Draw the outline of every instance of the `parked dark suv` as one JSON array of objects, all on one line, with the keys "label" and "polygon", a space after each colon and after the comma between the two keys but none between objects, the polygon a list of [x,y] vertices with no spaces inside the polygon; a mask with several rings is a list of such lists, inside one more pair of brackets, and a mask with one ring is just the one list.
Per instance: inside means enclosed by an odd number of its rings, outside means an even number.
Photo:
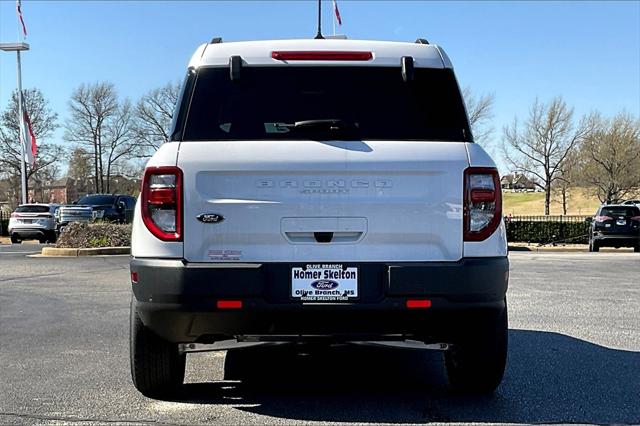
[{"label": "parked dark suv", "polygon": [[595,217],[592,221],[589,242],[589,250],[593,252],[599,251],[599,248],[605,246],[618,248],[621,247],[634,247],[634,252],[640,252],[640,208],[628,204],[626,205],[604,205],[599,208]]}]

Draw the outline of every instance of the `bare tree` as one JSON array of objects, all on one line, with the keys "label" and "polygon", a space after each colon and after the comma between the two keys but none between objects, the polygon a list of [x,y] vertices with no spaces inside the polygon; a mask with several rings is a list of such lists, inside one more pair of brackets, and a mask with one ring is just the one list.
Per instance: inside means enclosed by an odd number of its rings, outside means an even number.
[{"label": "bare tree", "polygon": [[565,160],[559,168],[558,177],[552,187],[552,191],[553,191],[559,194],[563,211],[563,215],[567,215],[568,209],[568,203],[570,196],[570,189],[574,186],[577,179],[578,165],[578,150],[576,149],[570,151]]},{"label": "bare tree", "polygon": [[180,87],[179,83],[169,83],[164,86],[153,90],[144,95],[137,103],[134,111],[135,119],[135,123],[134,130],[138,146],[138,156],[143,157],[150,157],[158,149],[160,145],[168,141],[170,136],[169,133],[173,112],[178,99]]},{"label": "bare tree", "polygon": [[92,173],[91,155],[83,148],[79,147],[73,149],[69,158],[67,175],[76,181],[76,187],[79,193],[86,194],[88,191],[88,183]]},{"label": "bare tree", "polygon": [[82,85],[74,91],[69,103],[70,116],[65,125],[65,140],[86,148],[92,157],[95,193],[109,192],[109,180],[113,167],[119,162],[126,160],[132,155],[133,149],[132,125],[131,120],[131,106],[128,101],[120,102],[114,85],[108,81],[89,85]]},{"label": "bare tree", "polygon": [[120,159],[127,159],[133,156],[136,145],[133,138],[131,104],[128,99],[118,106],[117,110],[112,119],[107,124],[105,128],[106,143],[103,149],[106,160],[107,167],[106,172],[106,192],[110,192],[110,186],[112,173],[115,165],[122,161]]},{"label": "bare tree", "polygon": [[[48,102],[38,88],[23,90],[24,106],[30,118],[32,128],[38,144],[38,150],[34,166],[27,165],[27,182],[35,178],[47,180],[55,179],[59,170],[57,165],[64,154],[63,147],[46,141],[58,127],[57,120],[57,114],[50,109]],[[19,188],[22,154],[19,132],[18,107],[18,93],[16,89],[12,94],[7,107],[0,115],[0,175],[4,175]],[[15,191],[16,197],[19,192]],[[11,201],[17,202],[17,199]]]},{"label": "bare tree", "polygon": [[74,91],[69,102],[70,117],[65,125],[65,140],[86,147],[92,155],[94,170],[95,193],[103,192],[104,184],[103,166],[102,159],[103,135],[107,121],[113,116],[117,107],[117,97],[114,84],[106,82],[89,85],[83,84]]},{"label": "bare tree", "polygon": [[462,92],[466,107],[474,139],[477,142],[484,145],[488,144],[490,138],[494,131],[492,124],[494,103],[495,103],[495,97],[493,93],[479,96],[473,93],[470,87],[465,87]]},{"label": "bare tree", "polygon": [[594,130],[586,139],[581,150],[581,174],[584,182],[594,187],[595,194],[602,203],[614,203],[622,201],[629,195],[640,192],[640,120],[623,111],[612,119],[605,119],[600,114],[593,116]]},{"label": "bare tree", "polygon": [[561,97],[556,97],[547,104],[541,103],[536,99],[529,112],[529,116],[521,127],[516,117],[512,124],[504,127],[503,132],[503,151],[505,158],[513,169],[534,176],[539,180],[535,183],[545,191],[545,215],[549,214],[550,199],[552,186],[562,175],[562,168],[570,153],[575,150],[588,134],[590,129],[589,120],[583,118],[577,126],[573,123],[573,109],[569,108]]}]

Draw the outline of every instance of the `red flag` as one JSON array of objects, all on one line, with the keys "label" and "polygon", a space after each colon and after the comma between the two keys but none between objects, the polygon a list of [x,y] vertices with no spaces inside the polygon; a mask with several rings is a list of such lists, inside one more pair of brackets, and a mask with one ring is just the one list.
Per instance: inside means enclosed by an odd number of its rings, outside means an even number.
[{"label": "red flag", "polygon": [[35,159],[37,152],[37,143],[30,119],[27,112],[23,96],[22,101],[22,115],[23,121],[20,125],[20,131],[21,141],[24,147],[25,156],[24,160],[30,165],[33,166],[35,163]]},{"label": "red flag", "polygon": [[20,22],[22,26],[23,33],[25,37],[27,36],[27,32],[26,27],[24,22],[22,13],[21,8],[21,0],[16,0],[16,8],[17,14],[19,18]]},{"label": "red flag", "polygon": [[333,0],[334,10],[334,11],[337,21],[340,26],[342,25],[342,22],[339,10],[337,5],[337,1],[335,0]]}]

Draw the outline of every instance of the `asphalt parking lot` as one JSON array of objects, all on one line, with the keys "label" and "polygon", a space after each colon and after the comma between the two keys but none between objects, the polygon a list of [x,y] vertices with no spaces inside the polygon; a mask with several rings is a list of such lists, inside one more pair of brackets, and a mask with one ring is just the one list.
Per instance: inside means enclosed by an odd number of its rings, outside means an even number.
[{"label": "asphalt parking lot", "polygon": [[640,253],[511,253],[509,360],[505,380],[494,396],[481,398],[454,396],[447,391],[440,353],[347,345],[308,353],[286,345],[189,355],[184,395],[177,401],[150,400],[137,393],[130,382],[128,352],[128,257],[56,258],[25,257],[39,246],[0,246],[0,424],[144,424],[267,423],[352,422],[415,423],[438,422],[517,423],[640,423]]}]

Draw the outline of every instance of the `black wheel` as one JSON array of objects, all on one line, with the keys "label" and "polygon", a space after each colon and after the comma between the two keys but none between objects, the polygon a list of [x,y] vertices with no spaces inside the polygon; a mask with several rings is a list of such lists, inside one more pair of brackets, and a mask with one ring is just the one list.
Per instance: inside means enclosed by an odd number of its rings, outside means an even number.
[{"label": "black wheel", "polygon": [[460,339],[452,345],[452,349],[445,353],[445,364],[451,390],[466,394],[491,394],[502,381],[506,364],[508,343],[508,321],[506,303],[505,299],[505,307],[502,312],[492,317],[478,319]]},{"label": "black wheel", "polygon": [[132,303],[130,319],[130,354],[131,372],[134,385],[139,392],[148,397],[165,397],[173,395],[179,390],[183,383],[186,363],[186,354],[180,354],[176,343],[169,342],[159,337],[144,325]]},{"label": "black wheel", "polygon": [[55,244],[57,240],[57,237],[56,232],[52,230],[53,231],[49,231],[47,235],[47,242],[53,244]]},{"label": "black wheel", "polygon": [[14,244],[19,244],[23,241],[21,241],[16,234],[12,234],[10,238],[13,245]]},{"label": "black wheel", "polygon": [[600,247],[597,241],[593,241],[592,246],[592,252],[599,252]]},{"label": "black wheel", "polygon": [[638,253],[639,251],[640,253],[640,244],[636,244],[638,245],[634,246],[634,252]]}]

